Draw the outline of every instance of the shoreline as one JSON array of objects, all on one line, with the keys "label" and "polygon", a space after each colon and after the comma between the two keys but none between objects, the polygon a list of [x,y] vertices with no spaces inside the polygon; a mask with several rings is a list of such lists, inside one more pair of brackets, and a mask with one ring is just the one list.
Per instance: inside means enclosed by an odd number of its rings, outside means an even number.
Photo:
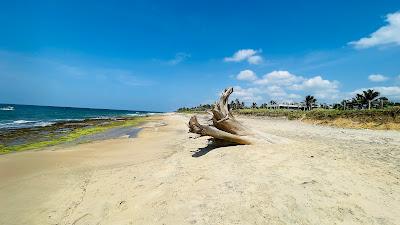
[{"label": "shoreline", "polygon": [[[96,141],[116,138],[127,135],[131,138],[141,131],[139,126],[147,122],[151,121],[151,118],[171,114],[169,113],[159,113],[150,115],[136,116],[131,116],[108,118],[93,118],[78,120],[67,120],[57,122],[48,126],[11,129],[0,129],[0,138],[3,140],[0,143],[0,155],[4,154],[13,153],[30,150],[39,150],[51,147],[61,147],[69,146]],[[275,111],[273,115],[262,113],[254,113],[249,111],[241,112],[235,111],[235,115],[240,118],[248,118],[265,120],[272,119],[280,119],[297,121],[308,124],[338,128],[358,129],[387,130],[400,131],[400,123],[384,123],[364,122],[354,121],[348,118],[320,119],[312,119],[303,117],[299,118],[292,118]],[[35,146],[38,139],[43,141],[44,137],[48,136],[49,138],[44,140],[50,142],[54,139],[59,139],[59,136],[54,135],[51,137],[51,134],[56,133],[60,130],[67,134],[76,130],[87,130],[93,130],[93,132],[84,132],[75,136],[70,140],[64,140],[43,145]],[[21,150],[7,150],[10,146],[5,145],[7,138],[18,142],[18,138],[26,142],[17,144],[13,147],[24,146]],[[176,112],[176,114],[187,115],[205,115],[205,112]],[[101,128],[106,125],[105,129],[95,130]],[[43,132],[50,132],[44,135]],[[70,129],[66,133],[65,129]],[[33,133],[33,137],[28,136]],[[34,139],[33,141],[29,142],[30,139]],[[114,123],[118,124],[112,125]]]},{"label": "shoreline", "polygon": [[29,150],[39,149],[52,146],[67,144],[76,144],[89,142],[97,140],[102,140],[116,138],[120,136],[127,135],[133,137],[137,131],[139,125],[151,120],[152,115],[147,115],[145,116],[121,117],[98,119],[100,118],[87,119],[70,121],[61,121],[51,125],[42,127],[35,127],[12,129],[4,129],[0,130],[0,155],[10,153]]},{"label": "shoreline", "polygon": [[[17,152],[12,152],[8,154],[0,154],[0,164],[4,162],[3,160],[8,157],[15,158],[21,157],[27,160],[32,156],[32,160],[40,160],[36,163],[40,163],[41,155],[45,155],[51,157],[53,157],[49,155],[58,154],[62,155],[66,154],[77,155],[83,154],[84,156],[86,151],[94,153],[96,152],[96,148],[91,148],[94,146],[100,146],[104,144],[108,145],[120,142],[126,142],[130,143],[133,142],[140,137],[142,132],[146,130],[156,129],[166,125],[160,121],[160,116],[153,116],[152,120],[142,121],[141,123],[134,127],[135,131],[134,137],[129,137],[129,135],[120,135],[117,137],[103,139],[99,139],[85,142],[77,143],[63,143],[55,145],[40,148]],[[4,178],[3,176],[15,171],[11,170],[12,166],[13,165],[9,165],[11,169],[0,169],[0,177]],[[31,169],[24,171],[27,173],[33,172],[37,168],[36,166]],[[63,159],[62,157],[56,160],[69,161],[68,157]],[[81,158],[82,162],[84,162],[85,158]],[[74,158],[73,163],[77,162]],[[15,169],[18,170],[18,164]],[[53,165],[55,168],[59,166]],[[19,166],[26,166],[21,164]]]}]

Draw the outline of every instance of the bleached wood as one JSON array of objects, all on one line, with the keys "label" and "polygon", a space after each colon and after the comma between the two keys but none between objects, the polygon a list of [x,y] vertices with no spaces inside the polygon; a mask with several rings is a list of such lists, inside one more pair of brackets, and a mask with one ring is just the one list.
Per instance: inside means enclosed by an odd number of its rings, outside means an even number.
[{"label": "bleached wood", "polygon": [[203,125],[199,124],[196,116],[191,116],[189,123],[189,131],[193,133],[199,134],[202,136],[210,136],[215,138],[215,139],[228,141],[229,142],[241,144],[253,144],[256,140],[253,132],[236,120],[231,111],[229,110],[228,103],[229,96],[233,93],[233,88],[231,87],[224,90],[218,102],[215,103],[214,107],[211,111],[212,116],[213,126],[207,125]]}]

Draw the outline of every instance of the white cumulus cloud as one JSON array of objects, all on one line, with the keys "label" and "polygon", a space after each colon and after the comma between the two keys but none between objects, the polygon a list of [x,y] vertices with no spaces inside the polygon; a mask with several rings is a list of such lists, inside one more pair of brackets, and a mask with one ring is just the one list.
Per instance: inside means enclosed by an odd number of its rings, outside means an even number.
[{"label": "white cumulus cloud", "polygon": [[386,17],[386,21],[388,24],[380,28],[371,34],[367,37],[361,38],[360,40],[351,42],[349,44],[353,45],[355,48],[360,49],[368,48],[376,46],[383,45],[391,44],[400,45],[400,12],[395,12],[397,13],[388,14]]},{"label": "white cumulus cloud", "polygon": [[372,74],[368,76],[368,79],[373,82],[382,82],[388,80],[388,77],[385,76],[380,74]]},{"label": "white cumulus cloud", "polygon": [[243,101],[247,103],[255,102],[259,101],[263,99],[260,94],[261,94],[261,90],[260,89],[255,87],[249,88],[243,88],[239,86],[235,86],[234,88],[234,92],[232,94],[232,99],[238,98],[241,101]]},{"label": "white cumulus cloud", "polygon": [[322,100],[330,100],[337,99],[340,93],[338,89],[339,87],[339,82],[334,80],[329,80],[325,79],[321,76],[316,76],[308,78],[290,73],[289,71],[279,70],[266,73],[263,77],[259,78],[248,71],[245,73],[243,70],[237,77],[238,80],[246,81],[251,88],[244,89],[240,87],[238,97],[241,96],[245,97],[246,101],[256,101],[261,99],[266,100],[267,98],[284,102],[289,102],[300,99],[306,95],[309,94],[313,95]]},{"label": "white cumulus cloud", "polygon": [[301,90],[322,89],[334,89],[338,88],[338,82],[336,81],[331,81],[323,79],[321,76],[316,76],[309,79],[305,79],[301,84],[296,84],[291,87],[291,89],[297,90]]},{"label": "white cumulus cloud", "polygon": [[255,73],[251,70],[244,70],[242,71],[235,77],[239,80],[243,80],[252,81],[257,79],[257,77]]},{"label": "white cumulus cloud", "polygon": [[288,89],[295,90],[300,90],[311,93],[317,97],[317,98],[326,99],[334,99],[338,98],[339,91],[338,89],[339,85],[339,81],[332,81],[324,79],[320,76],[316,76],[308,79],[305,79],[302,83],[293,85]]},{"label": "white cumulus cloud", "polygon": [[258,64],[262,63],[263,59],[259,54],[261,53],[261,50],[247,49],[241,49],[234,53],[233,56],[229,57],[225,57],[224,60],[226,62],[237,62],[246,61],[251,64]]},{"label": "white cumulus cloud", "polygon": [[257,65],[258,64],[262,63],[263,59],[262,57],[258,55],[253,55],[255,56],[252,56],[247,59],[248,63]]},{"label": "white cumulus cloud", "polygon": [[271,72],[266,74],[260,79],[255,81],[254,83],[260,85],[265,85],[269,84],[274,85],[272,84],[280,85],[284,85],[288,86],[301,81],[304,79],[303,77],[292,74],[288,71],[273,71]]},{"label": "white cumulus cloud", "polygon": [[267,87],[267,94],[272,97],[284,97],[288,95],[285,90],[281,87],[276,85],[271,86]]}]

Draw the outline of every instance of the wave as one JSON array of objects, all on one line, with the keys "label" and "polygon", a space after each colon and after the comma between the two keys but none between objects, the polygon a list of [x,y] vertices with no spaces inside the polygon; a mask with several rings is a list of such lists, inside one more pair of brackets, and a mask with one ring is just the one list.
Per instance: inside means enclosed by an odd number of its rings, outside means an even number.
[{"label": "wave", "polygon": [[129,113],[125,115],[129,116],[139,116],[142,114],[138,113]]},{"label": "wave", "polygon": [[22,120],[17,120],[15,121],[14,121],[11,123],[18,124],[33,123],[37,122],[36,121],[32,121]]},{"label": "wave", "polygon": [[1,123],[0,124],[0,128],[6,129],[15,128],[21,128],[38,127],[42,127],[49,126],[55,124],[55,122],[47,121],[36,121],[20,120],[16,120],[16,121]]},{"label": "wave", "polygon": [[34,124],[36,125],[34,126],[38,127],[38,126],[42,127],[49,126],[55,124],[55,122],[38,122]]},{"label": "wave", "polygon": [[160,113],[149,112],[147,113],[141,112],[137,112],[135,113],[129,113],[125,115],[129,116],[133,116],[131,117],[138,116],[143,116],[156,115]]},{"label": "wave", "polygon": [[[0,113],[0,129],[17,129],[22,128],[41,127],[50,126],[57,123],[61,123],[71,121],[83,121],[89,119],[97,119],[104,120],[122,117],[139,117],[158,114],[153,112],[129,111],[117,111],[109,113],[110,112],[104,112],[104,110],[99,110],[99,112],[80,112],[81,109],[73,109],[76,111],[67,112],[63,109],[64,110],[56,110],[53,108],[46,108],[42,112],[42,107],[38,109],[34,107],[29,106],[21,106],[22,109],[18,108],[18,114],[9,114],[12,116],[11,119],[8,113]],[[0,105],[1,110],[11,110],[8,105]]]},{"label": "wave", "polygon": [[0,111],[14,111],[15,110],[13,106],[8,106],[0,108]]},{"label": "wave", "polygon": [[148,112],[150,113],[146,113],[146,115],[158,115],[162,113]]}]

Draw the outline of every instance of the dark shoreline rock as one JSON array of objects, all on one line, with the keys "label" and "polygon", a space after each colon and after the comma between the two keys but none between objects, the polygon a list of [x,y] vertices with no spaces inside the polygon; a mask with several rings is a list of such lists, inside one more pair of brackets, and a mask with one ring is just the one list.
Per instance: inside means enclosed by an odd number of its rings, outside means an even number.
[{"label": "dark shoreline rock", "polygon": [[5,146],[11,146],[24,144],[28,144],[33,142],[50,140],[55,138],[60,137],[77,129],[81,128],[98,126],[105,125],[109,124],[116,121],[125,121],[133,118],[131,117],[121,117],[119,118],[102,118],[88,119],[73,121],[59,121],[53,124],[46,126],[40,127],[18,128],[14,128],[0,129],[0,145]]}]

